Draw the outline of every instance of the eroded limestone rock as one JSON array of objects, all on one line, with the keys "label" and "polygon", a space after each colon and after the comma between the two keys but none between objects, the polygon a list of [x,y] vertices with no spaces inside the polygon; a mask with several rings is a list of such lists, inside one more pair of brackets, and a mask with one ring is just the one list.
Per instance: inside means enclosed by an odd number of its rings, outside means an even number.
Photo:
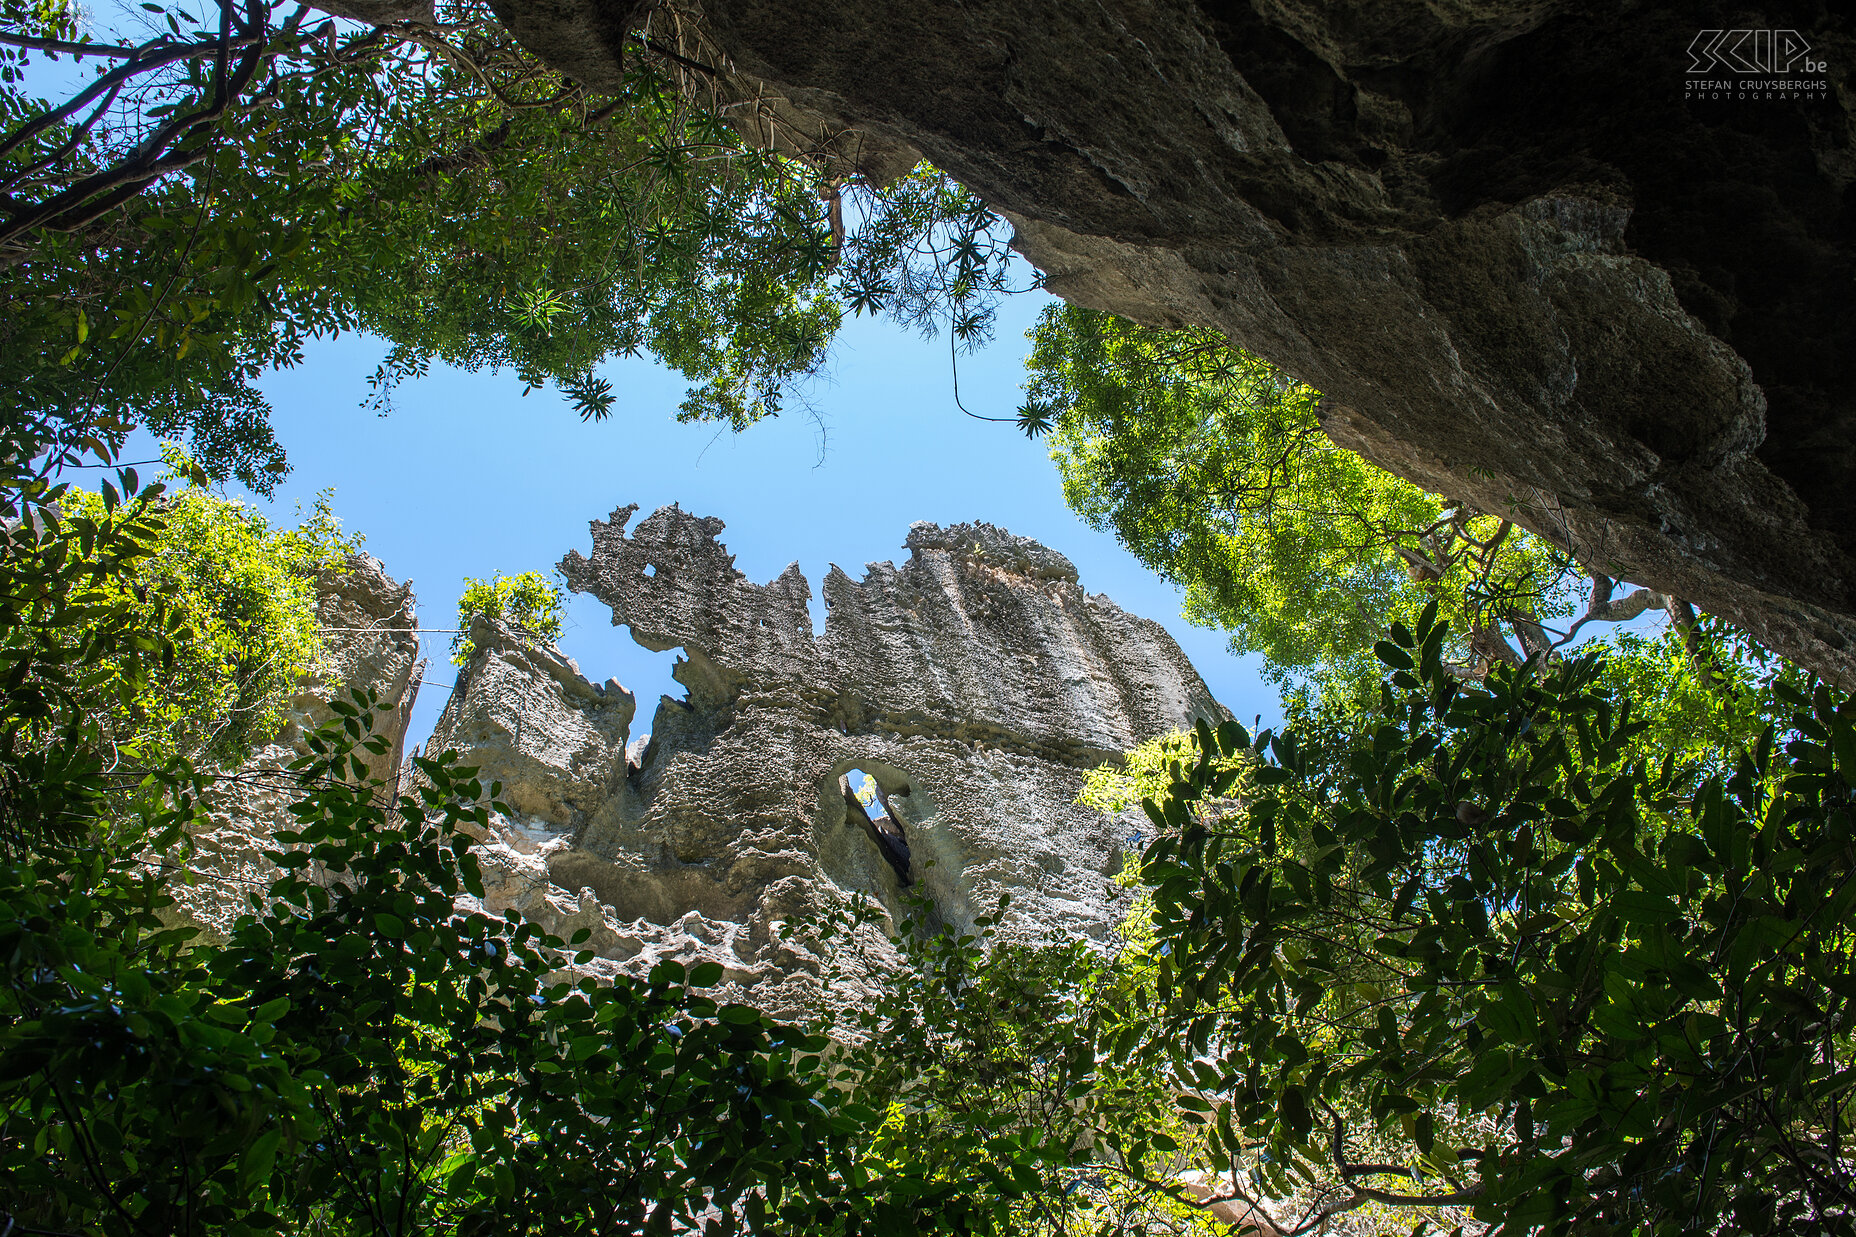
[{"label": "eroded limestone rock", "polygon": [[173,880],[169,885],[176,917],[220,936],[248,909],[247,894],[262,894],[280,872],[262,853],[274,847],[273,835],[294,825],[287,808],[302,792],[286,766],[308,752],[301,739],[335,716],[328,706],[332,693],[373,689],[392,710],[376,722],[376,732],[390,739],[391,750],[379,756],[356,750],[368,765],[369,775],[393,784],[403,766],[406,729],[418,691],[420,670],[416,612],[411,586],[390,579],[379,561],[358,552],[317,578],[318,617],[327,639],[322,668],[303,683],[291,706],[291,717],[278,736],[236,771],[222,777],[203,804],[204,812],[192,830],[191,880]]},{"label": "eroded limestone rock", "polygon": [[[595,689],[569,661],[501,624],[481,623],[470,633],[477,648],[433,739],[501,783],[510,809],[478,850],[490,911],[513,906],[564,937],[588,928],[594,975],[639,970],[661,958],[721,961],[727,988],[777,1012],[799,1012],[828,946],[780,930],[858,892],[902,916],[904,888],[930,901],[933,919],[965,927],[1011,894],[1008,932],[1109,937],[1125,908],[1109,879],[1120,868],[1131,822],[1107,820],[1074,802],[1087,769],[1156,734],[1225,714],[1165,630],[1084,592],[1063,555],[987,525],[914,526],[903,565],[872,564],[861,581],[833,568],[823,585],[829,609],[824,635],[815,638],[807,605],[811,589],[795,565],[767,585],[746,580],[717,538],[723,523],[665,507],[627,533],[633,507],[593,525],[592,556],[571,553],[562,565],[571,587],[597,595],[646,648],[682,650],[674,673],[688,696],[661,700],[643,749],[629,740],[633,700],[615,684]],[[906,872],[892,865],[843,779],[859,769],[877,783],[875,812],[906,837]]]},{"label": "eroded limestone rock", "polygon": [[523,818],[543,823],[535,827],[576,831],[614,793],[625,772],[625,750],[636,699],[614,680],[599,686],[587,682],[573,661],[494,619],[478,615],[470,632],[474,655],[459,677],[469,686],[451,695],[427,746],[432,752],[456,749],[482,770],[481,777],[504,782],[503,800]]},{"label": "eroded limestone rock", "polygon": [[[930,921],[968,928],[1009,894],[1008,935],[1110,938],[1126,907],[1112,882],[1138,821],[1111,821],[1074,803],[1087,770],[1161,732],[1227,716],[1165,630],[1083,590],[1063,555],[987,525],[913,526],[905,562],[872,564],[858,581],[834,567],[823,583],[828,621],[816,638],[807,604],[812,590],[795,565],[764,586],[742,577],[718,539],[723,524],[665,507],[627,533],[635,507],[593,524],[592,556],[571,553],[562,566],[572,587],[597,595],[646,647],[682,650],[674,673],[687,696],[660,700],[648,736],[632,734],[636,700],[615,681],[594,686],[571,660],[505,623],[480,617],[469,632],[474,649],[430,741],[501,785],[499,811],[475,849],[486,890],[460,909],[514,910],[596,955],[574,970],[598,977],[641,973],[662,959],[723,964],[722,996],[749,999],[776,1014],[799,1015],[812,1005],[827,955],[885,951],[874,928],[820,942],[806,925],[853,894],[868,895],[899,920],[907,894],[927,899]],[[292,725],[235,778],[199,832],[198,884],[175,888],[187,917],[220,933],[277,874],[261,853],[290,821],[294,782],[280,771],[300,754],[302,730],[327,718],[330,685],[372,687],[397,706],[385,728],[396,750],[375,760],[381,777],[403,776],[399,747],[418,681],[411,591],[359,556],[321,582],[323,623],[332,630],[328,673],[304,687]],[[862,1000],[875,978],[852,965],[834,999]],[[853,769],[876,783],[868,810],[851,791]]]}]

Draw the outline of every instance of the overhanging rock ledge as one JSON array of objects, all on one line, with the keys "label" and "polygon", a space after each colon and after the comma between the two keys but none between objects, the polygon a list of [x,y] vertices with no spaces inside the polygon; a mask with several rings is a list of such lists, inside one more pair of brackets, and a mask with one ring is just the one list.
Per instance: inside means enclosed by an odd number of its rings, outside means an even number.
[{"label": "overhanging rock ledge", "polygon": [[[907,0],[711,0],[662,6],[627,0],[496,0],[496,11],[534,51],[595,89],[614,85],[626,32],[647,21],[655,41],[697,31],[683,51],[725,70],[738,107],[778,116],[783,140],[880,181],[926,155],[1015,223],[1018,245],[1062,297],[1154,325],[1208,325],[1323,391],[1331,436],[1422,486],[1506,516],[1573,549],[1588,567],[1687,599],[1742,624],[1780,652],[1856,688],[1856,125],[1856,7],[1801,0],[1782,3],[1366,0]],[[1810,52],[1780,76],[1821,85],[1749,99],[1731,65],[1694,66],[1690,49],[1704,29],[1790,31]],[[1695,78],[1727,81],[1726,92],[1695,92]]]}]

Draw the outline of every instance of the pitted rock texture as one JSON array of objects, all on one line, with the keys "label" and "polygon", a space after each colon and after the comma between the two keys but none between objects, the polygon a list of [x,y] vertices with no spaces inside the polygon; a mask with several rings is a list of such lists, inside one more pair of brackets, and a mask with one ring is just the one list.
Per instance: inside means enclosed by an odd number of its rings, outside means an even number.
[{"label": "pitted rock texture", "polygon": [[[457,751],[504,804],[476,848],[485,892],[459,909],[514,910],[596,955],[572,971],[596,977],[643,973],[660,960],[721,962],[721,995],[793,1017],[817,1008],[820,974],[836,968],[833,1002],[867,1001],[887,946],[872,926],[820,941],[807,924],[851,895],[866,894],[899,920],[908,894],[927,899],[929,922],[968,928],[1009,894],[1008,935],[1110,937],[1126,908],[1112,882],[1140,820],[1108,820],[1074,802],[1088,769],[1153,736],[1226,714],[1161,627],[1082,591],[1073,565],[1058,552],[984,524],[912,527],[904,564],[871,564],[860,581],[834,567],[823,583],[828,622],[816,638],[807,604],[812,590],[795,565],[766,586],[745,580],[718,539],[723,523],[665,507],[627,534],[634,507],[594,524],[591,558],[572,552],[562,566],[572,587],[598,595],[646,648],[682,651],[674,672],[687,696],[661,699],[647,735],[633,735],[636,699],[614,680],[595,686],[559,651],[498,620],[478,618],[469,633],[474,650],[427,746]],[[358,555],[318,582],[329,650],[325,671],[304,685],[290,726],[228,781],[196,836],[195,883],[173,885],[182,918],[222,934],[277,874],[262,854],[288,826],[296,782],[283,769],[302,753],[302,732],[328,719],[332,691],[370,687],[394,707],[382,728],[395,745],[369,771],[389,781],[405,777],[402,746],[420,674],[412,592]],[[853,769],[877,784],[869,813],[850,792]]]},{"label": "pitted rock texture", "polygon": [[462,677],[469,687],[451,695],[426,747],[433,753],[455,748],[485,772],[481,776],[504,782],[503,801],[518,815],[579,827],[613,794],[626,771],[625,750],[636,699],[614,680],[598,686],[587,682],[574,662],[493,618],[477,616],[469,632],[474,654]]},{"label": "pitted rock texture", "polygon": [[283,731],[237,770],[224,774],[204,801],[202,817],[190,831],[195,850],[188,864],[193,880],[169,882],[176,918],[221,937],[248,908],[248,894],[263,894],[280,872],[263,854],[276,846],[273,835],[294,825],[288,806],[301,795],[300,784],[286,766],[307,753],[303,736],[334,718],[329,699],[354,689],[372,690],[391,710],[376,721],[376,732],[390,739],[390,750],[377,756],[358,750],[371,776],[393,785],[402,770],[406,731],[421,679],[416,612],[411,586],[390,579],[379,561],[358,552],[318,577],[318,618],[327,633],[323,665],[302,685]]},{"label": "pitted rock texture", "polygon": [[665,507],[626,535],[634,506],[593,525],[593,557],[572,553],[560,564],[571,588],[596,595],[650,649],[683,647],[691,660],[676,673],[698,707],[712,712],[792,694],[819,724],[842,731],[947,739],[1079,766],[1090,766],[1213,708],[1203,684],[1165,630],[1080,590],[1074,565],[1053,550],[987,525],[914,525],[905,544],[913,553],[903,567],[873,563],[861,583],[834,567],[822,584],[829,616],[823,637],[815,641],[807,605],[812,591],[795,564],[771,584],[757,586],[740,575],[717,538],[723,522]]},{"label": "pitted rock texture", "polygon": [[[501,781],[509,809],[479,848],[489,911],[514,907],[563,937],[588,928],[592,975],[637,971],[662,958],[721,961],[729,990],[786,1015],[807,1009],[826,953],[856,953],[848,940],[786,939],[781,930],[861,892],[901,919],[905,889],[931,902],[930,919],[965,928],[1011,894],[1008,933],[1109,938],[1126,908],[1111,883],[1134,827],[1075,804],[1086,770],[1150,737],[1225,714],[1165,630],[1083,590],[1063,555],[987,525],[914,526],[903,565],[872,564],[860,582],[834,567],[823,584],[829,614],[816,638],[807,605],[812,590],[795,565],[769,584],[748,582],[717,539],[723,523],[665,507],[627,534],[632,507],[594,524],[591,558],[574,552],[561,564],[571,587],[597,595],[646,648],[682,650],[674,672],[688,696],[660,701],[645,745],[628,742],[632,699],[614,684],[593,688],[567,660],[497,623],[473,627],[475,648],[431,747],[455,746],[483,778]],[[907,843],[906,878],[883,853],[862,810],[847,802],[845,776],[864,771]]]},{"label": "pitted rock texture", "polygon": [[[789,147],[814,149],[879,181],[926,155],[1013,220],[1019,246],[1060,296],[1154,325],[1209,325],[1323,391],[1331,436],[1395,472],[1568,545],[1590,568],[1655,587],[1735,620],[1800,662],[1856,686],[1856,212],[1850,201],[1856,10],[1812,0],[1766,4],[1383,0],[1100,0],[708,0],[678,7],[677,28],[703,32],[687,49],[725,67],[743,124]],[[1685,99],[1689,79],[1736,79],[1727,69],[1691,70],[1688,48],[1702,29],[1795,29],[1827,69],[1778,75],[1824,81],[1824,93],[1792,99]],[[646,18],[634,0],[498,0],[497,10],[529,46],[595,88],[616,81],[623,34]]]}]

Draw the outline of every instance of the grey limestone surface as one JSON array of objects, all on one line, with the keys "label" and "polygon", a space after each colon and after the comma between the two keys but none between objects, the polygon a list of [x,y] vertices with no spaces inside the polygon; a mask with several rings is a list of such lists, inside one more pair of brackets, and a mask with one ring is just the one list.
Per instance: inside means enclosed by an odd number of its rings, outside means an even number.
[{"label": "grey limestone surface", "polygon": [[[1003,931],[1015,937],[1078,936],[1109,943],[1127,905],[1114,881],[1136,822],[1107,818],[1075,801],[1088,770],[1149,738],[1225,713],[1165,629],[1081,588],[1074,566],[1058,552],[985,524],[911,527],[903,562],[870,564],[861,580],[834,568],[822,583],[829,617],[816,637],[807,605],[812,588],[794,566],[766,585],[746,580],[719,539],[723,524],[668,506],[630,528],[634,507],[592,524],[591,555],[571,552],[561,566],[571,588],[596,595],[645,647],[680,650],[674,674],[686,695],[659,700],[644,734],[633,695],[615,681],[595,685],[557,650],[498,620],[479,618],[469,634],[474,647],[426,749],[454,751],[500,787],[500,811],[476,848],[486,893],[460,909],[515,910],[565,938],[584,928],[593,958],[575,969],[593,977],[642,972],[661,959],[722,962],[725,993],[794,1017],[813,1007],[829,962],[885,948],[875,926],[821,939],[816,918],[861,894],[892,924],[906,917],[965,930],[1010,898]],[[392,774],[417,678],[414,636],[411,596],[368,559],[323,579],[325,625],[366,630],[332,634],[329,675],[306,686],[296,723],[234,780],[234,791],[199,836],[202,879],[182,894],[188,915],[221,931],[275,872],[259,853],[287,822],[288,782],[276,772],[297,754],[301,726],[324,717],[331,683],[371,686],[399,704],[387,721],[397,752],[377,773]],[[856,1000],[871,976],[850,967],[833,999]],[[876,783],[869,811],[847,792],[853,769]]]}]

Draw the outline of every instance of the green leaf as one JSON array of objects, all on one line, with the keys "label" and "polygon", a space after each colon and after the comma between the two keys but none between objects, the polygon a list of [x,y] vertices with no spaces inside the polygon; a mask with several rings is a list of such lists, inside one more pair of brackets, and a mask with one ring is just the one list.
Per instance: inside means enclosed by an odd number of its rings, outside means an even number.
[{"label": "green leaf", "polygon": [[1279,1097],[1277,1110],[1278,1118],[1297,1142],[1306,1139],[1312,1128],[1312,1116],[1304,1094],[1299,1087],[1292,1085],[1284,1088]]},{"label": "green leaf", "polygon": [[1679,920],[1681,914],[1667,897],[1642,890],[1629,889],[1621,891],[1613,896],[1610,904],[1614,912],[1627,923],[1652,927],[1657,927]]},{"label": "green leaf", "polygon": [[274,1126],[262,1133],[248,1145],[240,1158],[238,1173],[239,1179],[247,1192],[268,1181],[272,1176],[276,1157],[283,1135],[282,1128]]}]

